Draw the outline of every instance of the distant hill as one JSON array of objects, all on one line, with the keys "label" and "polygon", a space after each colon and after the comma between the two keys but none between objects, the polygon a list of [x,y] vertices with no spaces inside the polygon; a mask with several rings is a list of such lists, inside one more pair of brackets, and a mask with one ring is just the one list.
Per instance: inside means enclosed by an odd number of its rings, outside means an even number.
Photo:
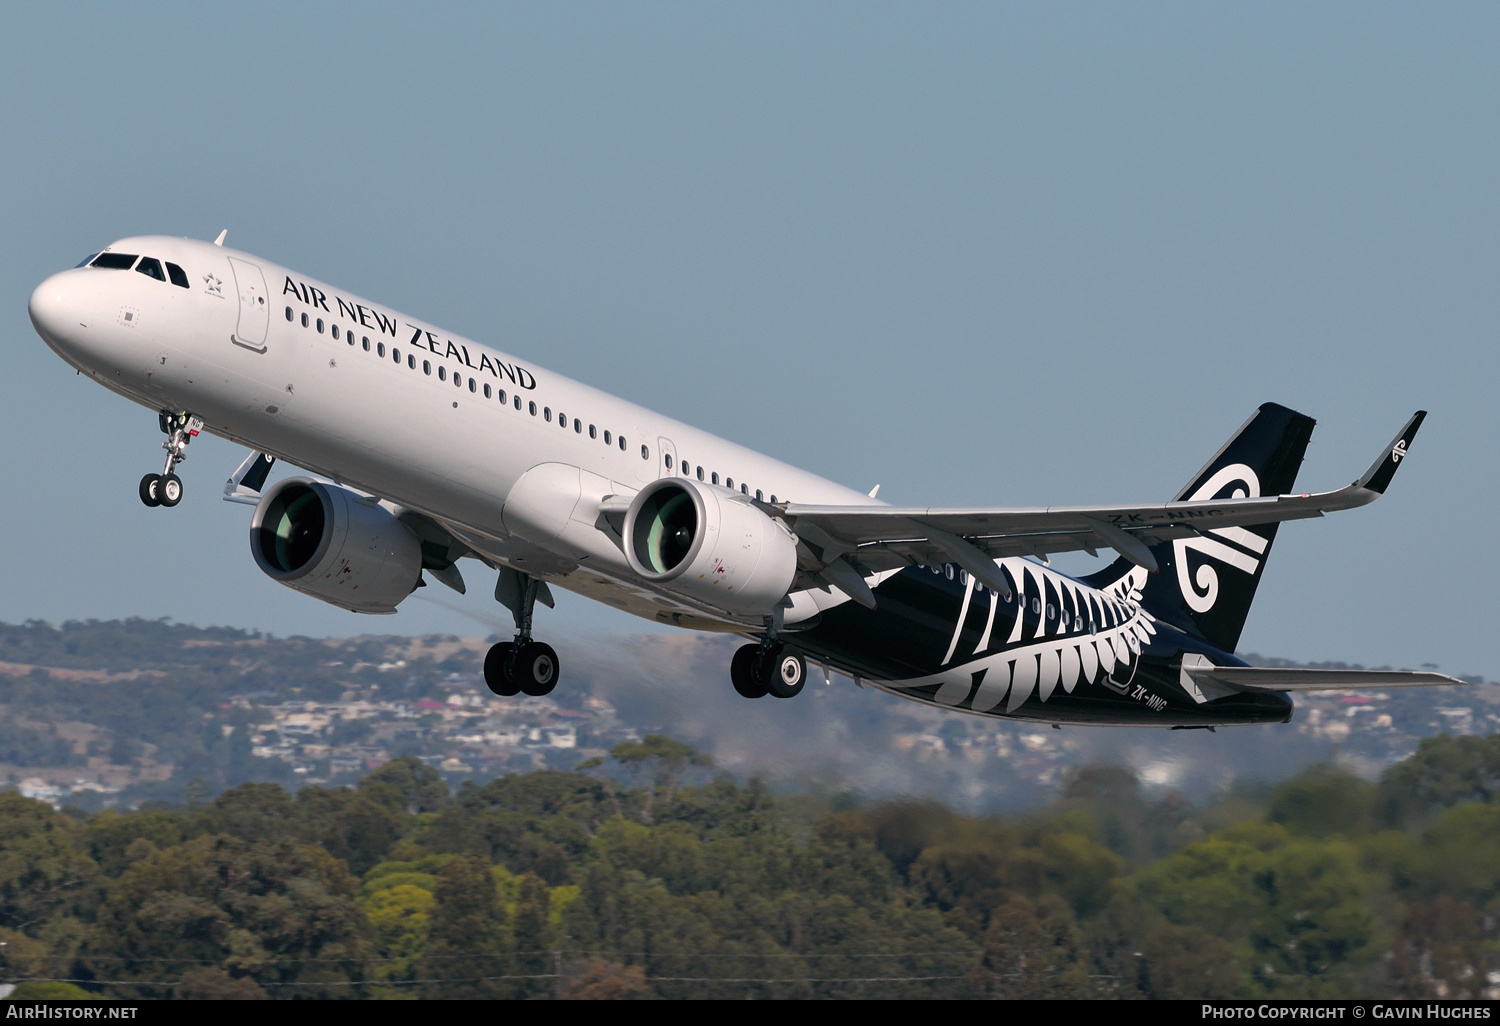
[{"label": "distant hill", "polygon": [[[564,670],[562,685],[549,699],[497,699],[481,685],[480,665],[488,640],[447,635],[340,639],[280,638],[229,628],[201,628],[161,621],[128,620],[0,625],[0,782],[55,803],[94,807],[206,796],[253,779],[285,784],[349,782],[397,755],[412,754],[438,769],[452,785],[535,768],[568,768],[621,742],[659,731],[687,741],[739,776],[763,774],[778,784],[814,792],[927,795],[961,808],[1015,810],[1047,801],[1070,769],[1091,764],[1126,764],[1148,785],[1204,799],[1243,777],[1280,779],[1313,762],[1335,758],[1371,779],[1433,733],[1489,734],[1500,724],[1500,686],[1482,681],[1467,689],[1415,689],[1301,698],[1292,724],[1205,732],[1071,727],[1062,730],[991,720],[918,706],[836,677],[826,686],[817,674],[798,700],[746,702],[731,691],[726,670],[735,641],[701,634],[554,638]],[[1299,665],[1252,655],[1262,665]]]}]

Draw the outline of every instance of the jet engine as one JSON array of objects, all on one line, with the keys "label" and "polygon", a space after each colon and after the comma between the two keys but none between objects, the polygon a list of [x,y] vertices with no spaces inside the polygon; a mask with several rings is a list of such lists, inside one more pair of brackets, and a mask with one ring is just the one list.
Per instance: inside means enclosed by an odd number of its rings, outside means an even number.
[{"label": "jet engine", "polygon": [[281,481],[260,499],[252,519],[250,533],[252,556],[266,575],[298,591],[354,612],[390,614],[419,584],[422,566],[422,546],[414,533],[378,501],[337,486],[299,477]]},{"label": "jet engine", "polygon": [[741,617],[769,615],[786,595],[796,572],[796,539],[784,524],[764,513],[739,493],[680,478],[661,478],[636,494],[625,516],[622,532],[628,563],[643,579],[698,603]]}]

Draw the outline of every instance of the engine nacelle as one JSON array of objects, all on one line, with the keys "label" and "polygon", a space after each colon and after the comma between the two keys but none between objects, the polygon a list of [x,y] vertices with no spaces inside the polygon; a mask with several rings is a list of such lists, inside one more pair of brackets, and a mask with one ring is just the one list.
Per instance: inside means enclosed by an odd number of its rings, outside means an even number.
[{"label": "engine nacelle", "polygon": [[642,578],[701,604],[739,616],[768,616],[787,594],[796,573],[796,538],[781,522],[765,514],[738,493],[682,478],[664,478],[646,486],[635,496],[625,516],[623,535],[628,563]]},{"label": "engine nacelle", "polygon": [[253,559],[268,576],[294,589],[353,612],[388,614],[417,587],[422,567],[421,542],[396,516],[373,500],[337,486],[299,477],[280,481],[260,499],[252,519],[250,537]]}]

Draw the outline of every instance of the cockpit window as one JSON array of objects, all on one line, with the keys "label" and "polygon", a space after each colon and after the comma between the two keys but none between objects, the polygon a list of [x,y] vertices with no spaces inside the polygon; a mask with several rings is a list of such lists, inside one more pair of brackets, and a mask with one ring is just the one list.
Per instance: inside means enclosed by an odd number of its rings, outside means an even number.
[{"label": "cockpit window", "polygon": [[75,265],[75,268],[81,268],[91,263],[99,254],[97,253],[93,253]]},{"label": "cockpit window", "polygon": [[180,266],[167,261],[166,266],[172,284],[184,288],[190,288],[189,282],[186,273]]},{"label": "cockpit window", "polygon": [[149,256],[142,258],[136,268],[138,272],[163,282],[167,280],[160,261]]},{"label": "cockpit window", "polygon": [[91,266],[98,268],[115,269],[128,269],[132,267],[137,259],[137,255],[117,253],[101,253],[93,262]]}]

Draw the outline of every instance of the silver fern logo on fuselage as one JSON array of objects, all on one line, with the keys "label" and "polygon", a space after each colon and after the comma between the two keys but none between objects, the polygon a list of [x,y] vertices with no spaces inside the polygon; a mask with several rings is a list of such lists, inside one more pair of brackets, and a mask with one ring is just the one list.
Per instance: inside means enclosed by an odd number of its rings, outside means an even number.
[{"label": "silver fern logo on fuselage", "polygon": [[[1220,562],[1252,576],[1256,573],[1269,544],[1266,539],[1244,528],[1227,527],[1208,531],[1224,541],[1203,537],[1173,540],[1174,561],[1180,590],[1185,602],[1194,612],[1205,613],[1213,608],[1219,593],[1218,571],[1212,561]],[[1259,476],[1246,464],[1233,464],[1220,469],[1187,499],[1193,501],[1217,498],[1223,489],[1230,488],[1228,498],[1255,498],[1261,495]],[[1190,571],[1189,552],[1202,558],[1195,572]]]},{"label": "silver fern logo on fuselage", "polygon": [[[1104,685],[1124,694],[1134,677],[1142,654],[1156,633],[1155,620],[1138,604],[1148,573],[1134,566],[1109,586],[1096,589],[1023,559],[1012,557],[997,561],[1016,582],[1015,607],[1009,635],[1003,639],[991,634],[1000,597],[970,578],[965,585],[965,596],[984,595],[990,604],[985,630],[969,658],[930,675],[881,685],[910,696],[930,694],[931,702],[956,707],[968,700],[971,712],[994,715],[1010,714],[1033,699],[1045,704],[1058,688],[1069,695],[1079,686]],[[959,634],[968,615],[969,603],[965,601],[944,664],[953,658]],[[1000,650],[981,656],[994,640]],[[1028,624],[1024,610],[1033,609],[1034,623]]]}]

